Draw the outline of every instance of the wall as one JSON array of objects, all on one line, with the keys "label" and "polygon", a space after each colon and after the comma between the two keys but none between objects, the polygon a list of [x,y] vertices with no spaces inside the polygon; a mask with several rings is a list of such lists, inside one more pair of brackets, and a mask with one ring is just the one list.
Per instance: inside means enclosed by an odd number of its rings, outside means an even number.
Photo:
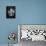
[{"label": "wall", "polygon": [[20,23],[23,24],[46,24],[46,0],[18,0],[20,1],[17,0],[16,2],[16,6],[17,10],[16,8],[17,12],[17,16],[19,19],[19,25]]}]

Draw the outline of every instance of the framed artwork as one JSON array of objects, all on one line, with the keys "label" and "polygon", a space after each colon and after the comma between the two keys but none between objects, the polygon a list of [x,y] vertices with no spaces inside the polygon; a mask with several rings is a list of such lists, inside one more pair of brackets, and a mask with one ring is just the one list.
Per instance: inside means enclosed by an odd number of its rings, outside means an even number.
[{"label": "framed artwork", "polygon": [[6,18],[16,18],[16,6],[7,6],[6,9]]}]

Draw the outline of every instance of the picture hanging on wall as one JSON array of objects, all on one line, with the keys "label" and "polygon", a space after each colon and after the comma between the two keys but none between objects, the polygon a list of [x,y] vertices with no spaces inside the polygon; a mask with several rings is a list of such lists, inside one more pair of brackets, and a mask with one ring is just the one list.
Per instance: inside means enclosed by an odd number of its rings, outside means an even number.
[{"label": "picture hanging on wall", "polygon": [[6,9],[6,18],[16,18],[16,6],[7,6]]}]

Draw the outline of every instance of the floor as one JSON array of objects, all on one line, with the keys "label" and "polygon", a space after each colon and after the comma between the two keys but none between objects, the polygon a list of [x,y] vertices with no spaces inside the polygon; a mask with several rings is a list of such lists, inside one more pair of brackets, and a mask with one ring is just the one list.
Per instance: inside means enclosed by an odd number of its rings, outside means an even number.
[{"label": "floor", "polygon": [[20,46],[46,46],[46,42],[44,41],[33,41],[33,42],[30,40],[26,41],[22,40],[21,39]]},{"label": "floor", "polygon": [[[32,42],[31,40],[25,41],[26,40],[21,40],[19,44],[15,44],[12,46],[46,46],[46,42],[44,41],[36,41]],[[0,44],[0,46],[9,46],[6,44]],[[10,46],[11,46],[11,45],[10,44]]]},{"label": "floor", "polygon": [[[8,44],[0,44],[0,46],[8,46]],[[16,45],[9,45],[12,46],[18,46],[18,44],[14,44]]]}]

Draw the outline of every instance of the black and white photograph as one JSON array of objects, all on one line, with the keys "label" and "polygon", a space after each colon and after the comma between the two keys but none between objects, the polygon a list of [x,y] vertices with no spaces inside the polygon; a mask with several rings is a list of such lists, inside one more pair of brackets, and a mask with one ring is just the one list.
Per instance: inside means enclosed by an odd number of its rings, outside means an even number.
[{"label": "black and white photograph", "polygon": [[6,9],[6,18],[16,18],[16,6],[7,6]]}]

